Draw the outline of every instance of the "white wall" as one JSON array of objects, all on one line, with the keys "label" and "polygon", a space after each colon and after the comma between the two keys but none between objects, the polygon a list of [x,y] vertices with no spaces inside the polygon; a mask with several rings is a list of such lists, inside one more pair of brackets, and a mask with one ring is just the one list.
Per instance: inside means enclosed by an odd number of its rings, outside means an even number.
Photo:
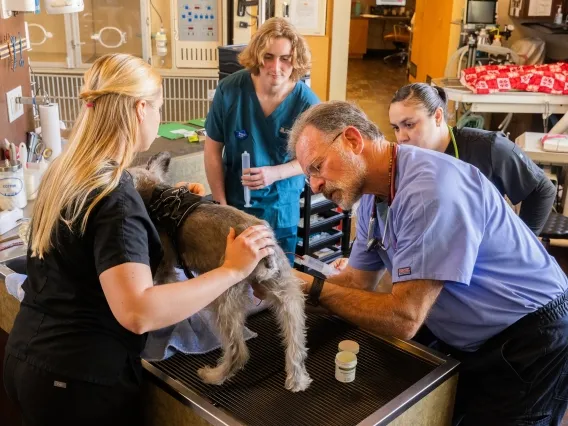
[{"label": "white wall", "polygon": [[330,66],[329,100],[346,100],[347,82],[348,60],[350,20],[350,2],[344,1],[336,1],[333,6],[333,21],[330,58]]}]

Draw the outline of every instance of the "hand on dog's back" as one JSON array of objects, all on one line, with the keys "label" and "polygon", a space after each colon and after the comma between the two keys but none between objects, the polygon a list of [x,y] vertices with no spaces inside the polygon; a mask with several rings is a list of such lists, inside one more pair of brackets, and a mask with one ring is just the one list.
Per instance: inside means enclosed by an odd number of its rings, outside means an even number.
[{"label": "hand on dog's back", "polygon": [[205,196],[206,194],[205,188],[202,184],[198,183],[188,182],[179,182],[173,186],[176,188],[183,187],[184,187],[188,189],[188,191],[194,194],[201,196]]},{"label": "hand on dog's back", "polygon": [[233,273],[237,274],[241,280],[250,275],[260,260],[269,255],[275,254],[273,247],[276,243],[273,238],[273,233],[269,228],[263,225],[255,225],[244,230],[239,236],[235,237],[236,231],[231,227],[228,235],[224,261],[222,267],[227,269]]}]

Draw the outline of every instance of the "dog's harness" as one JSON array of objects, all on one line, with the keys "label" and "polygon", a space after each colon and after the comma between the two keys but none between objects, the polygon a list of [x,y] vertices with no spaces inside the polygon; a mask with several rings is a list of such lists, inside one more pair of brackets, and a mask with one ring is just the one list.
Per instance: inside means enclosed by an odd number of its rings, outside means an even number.
[{"label": "dog's harness", "polygon": [[192,278],[194,275],[186,266],[180,254],[178,247],[178,230],[183,224],[185,220],[199,206],[203,204],[215,204],[215,202],[206,200],[199,196],[192,193],[185,187],[174,188],[166,185],[158,185],[153,191],[149,206],[149,213],[150,217],[157,227],[164,230],[170,238],[174,247],[178,260],[178,264],[183,268],[184,272],[188,278]]}]

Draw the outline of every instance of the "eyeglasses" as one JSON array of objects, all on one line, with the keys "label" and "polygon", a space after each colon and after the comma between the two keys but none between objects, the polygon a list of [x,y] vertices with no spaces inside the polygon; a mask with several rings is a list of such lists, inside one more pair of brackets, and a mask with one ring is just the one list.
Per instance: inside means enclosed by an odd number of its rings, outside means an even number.
[{"label": "eyeglasses", "polygon": [[344,130],[337,134],[329,144],[325,152],[325,154],[320,157],[315,159],[307,166],[305,174],[306,176],[306,183],[310,184],[308,183],[313,176],[315,178],[321,176],[321,169],[329,151],[331,148],[333,143],[343,134]]}]

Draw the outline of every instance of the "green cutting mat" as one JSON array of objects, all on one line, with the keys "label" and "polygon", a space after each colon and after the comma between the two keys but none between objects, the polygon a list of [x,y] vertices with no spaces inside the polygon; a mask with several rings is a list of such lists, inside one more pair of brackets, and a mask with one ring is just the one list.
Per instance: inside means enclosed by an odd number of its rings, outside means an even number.
[{"label": "green cutting mat", "polygon": [[174,140],[179,139],[185,137],[182,131],[192,131],[196,132],[198,129],[194,127],[182,124],[176,123],[169,123],[165,124],[160,124],[158,134],[158,135],[167,139]]},{"label": "green cutting mat", "polygon": [[195,125],[201,127],[205,127],[205,118],[201,118],[199,119],[194,119],[189,121],[188,124],[190,124]]}]

